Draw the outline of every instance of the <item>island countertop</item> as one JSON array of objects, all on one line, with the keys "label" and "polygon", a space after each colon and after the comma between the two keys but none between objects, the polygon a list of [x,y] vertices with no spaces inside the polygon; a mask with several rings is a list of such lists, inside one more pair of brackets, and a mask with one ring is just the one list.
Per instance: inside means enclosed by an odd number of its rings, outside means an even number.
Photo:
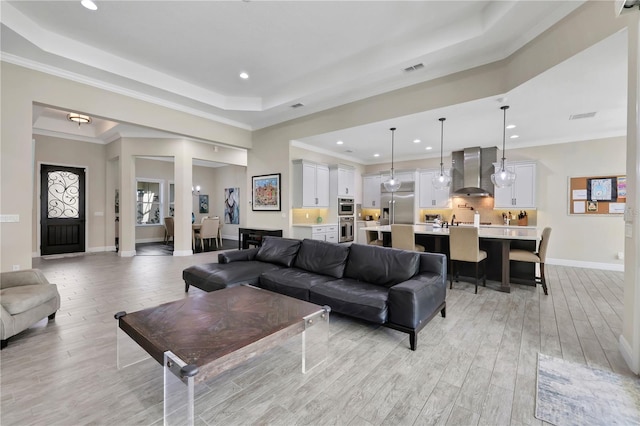
[{"label": "island countertop", "polygon": [[[507,227],[501,226],[499,227],[480,227],[478,234],[480,238],[502,239],[515,240],[539,240],[539,234],[537,229],[529,227]],[[434,228],[430,225],[413,225],[414,233],[420,235],[445,236],[449,236],[449,228]],[[368,227],[367,231],[391,232],[391,225],[383,225],[375,227]],[[462,226],[470,226],[468,225],[459,225]]]}]

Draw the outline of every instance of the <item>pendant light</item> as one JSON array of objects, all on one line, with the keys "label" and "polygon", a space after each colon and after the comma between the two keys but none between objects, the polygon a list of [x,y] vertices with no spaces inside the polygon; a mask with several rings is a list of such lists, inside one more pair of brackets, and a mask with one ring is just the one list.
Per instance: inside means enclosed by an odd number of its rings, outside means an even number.
[{"label": "pendant light", "polygon": [[397,128],[390,128],[391,132],[391,137],[392,141],[391,150],[392,155],[390,179],[386,180],[383,184],[386,190],[393,193],[397,191],[400,187],[400,181],[395,179],[394,170],[394,133]]},{"label": "pendant light", "polygon": [[494,185],[499,188],[504,188],[512,186],[516,179],[515,173],[505,168],[505,150],[506,128],[506,111],[510,107],[505,105],[499,108],[503,110],[503,143],[502,152],[501,167],[499,172],[491,175],[491,180]]},{"label": "pendant light", "polygon": [[449,188],[451,184],[451,179],[449,171],[445,172],[443,165],[443,130],[444,122],[447,118],[440,118],[439,120],[441,123],[441,134],[440,167],[440,174],[433,177],[432,182],[433,187],[438,190],[443,190]]}]

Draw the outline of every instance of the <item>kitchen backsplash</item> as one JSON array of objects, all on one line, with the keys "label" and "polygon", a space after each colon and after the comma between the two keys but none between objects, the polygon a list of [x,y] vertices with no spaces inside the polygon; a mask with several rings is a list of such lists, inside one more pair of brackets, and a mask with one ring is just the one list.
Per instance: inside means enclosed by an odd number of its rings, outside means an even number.
[{"label": "kitchen backsplash", "polygon": [[311,208],[302,208],[298,209],[292,209],[292,224],[318,224],[318,216],[322,219],[321,223],[337,223],[337,217],[330,221],[329,220],[329,209],[325,208],[319,208],[315,209]]},{"label": "kitchen backsplash", "polygon": [[[504,225],[503,214],[511,213],[516,219],[511,221],[511,225],[518,225],[517,217],[521,210],[493,210],[494,200],[492,197],[465,198],[459,197],[455,197],[451,199],[451,209],[433,210],[421,209],[420,214],[421,221],[423,221],[426,214],[434,215],[440,214],[444,221],[451,222],[452,216],[455,214],[457,222],[473,222],[475,211],[480,211],[480,223],[489,223],[497,225]],[[537,217],[536,210],[527,210],[528,226],[535,226],[537,222]]]},{"label": "kitchen backsplash", "polygon": [[[480,221],[483,223],[489,223],[497,225],[503,224],[503,213],[508,214],[509,212],[517,218],[511,221],[511,225],[518,225],[517,215],[521,210],[493,210],[494,199],[490,197],[483,197],[481,198],[452,198],[451,207],[453,208],[436,210],[432,209],[420,209],[419,222],[424,222],[425,214],[434,215],[441,215],[443,220],[450,222],[453,214],[456,216],[456,221],[461,222],[473,222],[473,215],[477,209],[480,213]],[[322,218],[322,223],[336,223],[338,218],[329,219],[329,209],[314,209],[293,209],[292,224],[316,224],[318,216]],[[366,216],[371,216],[373,220],[379,220],[380,209],[370,209],[362,208],[360,217],[355,220],[365,220]],[[537,215],[536,210],[526,210],[528,226],[535,226],[537,222]]]}]

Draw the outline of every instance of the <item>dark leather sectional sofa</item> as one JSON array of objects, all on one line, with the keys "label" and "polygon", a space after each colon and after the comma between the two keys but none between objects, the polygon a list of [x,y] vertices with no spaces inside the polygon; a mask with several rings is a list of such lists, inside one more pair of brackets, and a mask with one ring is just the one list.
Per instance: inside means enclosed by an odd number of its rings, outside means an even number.
[{"label": "dark leather sectional sofa", "polygon": [[414,252],[383,247],[357,244],[345,245],[308,239],[298,240],[275,237],[265,237],[261,247],[247,250],[232,251],[219,254],[219,262],[192,266],[183,270],[186,292],[191,285],[206,291],[213,291],[245,283],[321,305],[329,305],[333,311],[386,326],[409,334],[411,350],[416,350],[418,332],[440,311],[444,318],[446,314],[446,258],[443,254]]}]

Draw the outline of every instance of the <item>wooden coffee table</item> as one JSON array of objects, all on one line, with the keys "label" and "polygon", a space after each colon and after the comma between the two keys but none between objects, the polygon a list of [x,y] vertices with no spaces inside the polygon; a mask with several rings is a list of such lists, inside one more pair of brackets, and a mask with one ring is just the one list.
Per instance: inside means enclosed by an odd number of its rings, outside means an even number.
[{"label": "wooden coffee table", "polygon": [[[165,368],[165,383],[169,372],[187,385],[187,392],[193,396],[193,385],[228,370],[261,353],[282,343],[294,335],[303,333],[302,362],[303,373],[309,370],[309,353],[307,332],[313,329],[312,334],[320,337],[320,343],[316,342],[315,349],[325,347],[325,356],[314,356],[321,362],[326,357],[326,340],[328,336],[329,307],[323,307],[287,296],[246,285],[242,285],[187,298],[131,313],[119,312],[116,316],[119,328],[132,339]],[[165,417],[167,414],[167,392],[165,388]],[[191,396],[190,409],[193,417],[193,400]]]}]

